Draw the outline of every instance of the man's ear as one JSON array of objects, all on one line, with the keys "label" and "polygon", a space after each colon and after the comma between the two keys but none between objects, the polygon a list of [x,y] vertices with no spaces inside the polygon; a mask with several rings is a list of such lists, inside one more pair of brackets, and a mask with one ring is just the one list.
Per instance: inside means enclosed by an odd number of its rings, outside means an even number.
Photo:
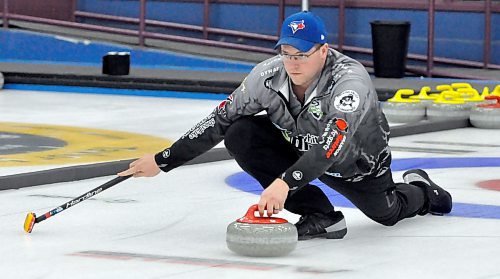
[{"label": "man's ear", "polygon": [[329,47],[328,43],[326,43],[321,46],[321,51],[322,55],[326,55],[328,53],[328,49]]}]

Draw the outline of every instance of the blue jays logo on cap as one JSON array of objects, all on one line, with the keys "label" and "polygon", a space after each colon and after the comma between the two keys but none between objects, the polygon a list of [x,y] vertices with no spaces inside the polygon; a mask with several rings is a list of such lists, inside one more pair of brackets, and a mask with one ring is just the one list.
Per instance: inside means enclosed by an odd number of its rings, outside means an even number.
[{"label": "blue jays logo on cap", "polygon": [[294,34],[299,30],[301,30],[305,28],[304,20],[300,20],[302,21],[293,21],[288,25],[292,30],[293,34]]},{"label": "blue jays logo on cap", "polygon": [[280,38],[275,47],[276,48],[282,45],[289,45],[294,47],[302,52],[307,52],[316,44],[326,44],[326,30],[323,21],[319,17],[308,11],[304,11],[293,14],[284,20],[281,30]]}]

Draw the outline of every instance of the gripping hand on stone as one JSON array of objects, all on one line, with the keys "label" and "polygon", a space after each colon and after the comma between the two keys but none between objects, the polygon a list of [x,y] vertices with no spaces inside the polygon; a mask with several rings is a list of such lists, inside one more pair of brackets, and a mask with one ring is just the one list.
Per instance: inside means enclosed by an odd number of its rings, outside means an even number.
[{"label": "gripping hand on stone", "polygon": [[284,205],[288,194],[289,188],[286,182],[278,178],[273,181],[262,193],[258,204],[259,214],[261,217],[264,216],[264,212],[267,211],[267,216],[272,216],[272,214],[277,214],[284,209]]}]

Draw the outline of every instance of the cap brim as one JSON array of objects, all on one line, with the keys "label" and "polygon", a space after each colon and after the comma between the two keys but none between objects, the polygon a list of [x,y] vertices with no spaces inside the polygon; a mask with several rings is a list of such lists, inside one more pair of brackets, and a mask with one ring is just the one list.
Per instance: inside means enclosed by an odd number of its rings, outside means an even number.
[{"label": "cap brim", "polygon": [[284,37],[279,40],[275,46],[275,49],[282,45],[289,45],[297,49],[302,52],[306,52],[313,48],[315,44],[315,43],[293,37]]}]

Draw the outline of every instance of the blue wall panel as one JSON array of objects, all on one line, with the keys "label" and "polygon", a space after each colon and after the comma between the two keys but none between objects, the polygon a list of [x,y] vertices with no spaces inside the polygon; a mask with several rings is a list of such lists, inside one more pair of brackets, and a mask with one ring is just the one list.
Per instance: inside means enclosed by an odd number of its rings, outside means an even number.
[{"label": "blue wall panel", "polygon": [[[462,12],[436,12],[435,31],[435,55],[444,57],[482,61],[483,55],[484,17],[482,13]],[[371,36],[370,21],[377,20],[403,20],[411,22],[411,30],[409,48],[409,52],[419,54],[427,54],[427,11],[382,9],[347,8],[346,13],[346,22],[345,45],[371,48]],[[210,5],[210,26],[270,35],[277,35],[278,17],[278,5],[234,4],[215,3]],[[199,3],[147,0],[147,18],[199,25],[203,24],[203,4]],[[78,10],[100,13],[137,17],[139,12],[139,0],[78,0]],[[331,7],[314,7],[310,9],[325,20],[328,31],[328,41],[335,44],[338,40],[338,9]],[[500,14],[492,14],[492,38],[491,63],[500,64]],[[287,5],[285,11],[287,15],[299,11],[300,7]],[[182,30],[178,32],[168,31],[171,33],[182,34]]]},{"label": "blue wall panel", "polygon": [[477,13],[447,12],[437,12],[435,22],[435,56],[470,60],[481,61],[483,57],[484,23],[484,15]]},{"label": "blue wall panel", "polygon": [[278,10],[277,6],[268,5],[266,6],[246,5],[226,4],[212,4],[210,11],[210,26],[213,27],[257,33],[268,35],[276,35],[278,23]]},{"label": "blue wall panel", "polygon": [[97,13],[120,16],[135,17],[139,17],[139,1],[135,0],[77,0],[77,10],[81,11]]},{"label": "blue wall panel", "polygon": [[[328,33],[327,38],[327,42],[331,44],[338,44],[338,33],[339,27],[338,23],[339,17],[338,8],[320,7],[314,7],[310,10],[322,18],[325,24]],[[287,16],[299,11],[299,9],[296,9],[287,14]]]},{"label": "blue wall panel", "polygon": [[161,20],[179,23],[196,25],[201,26],[203,23],[203,4],[199,3],[169,3],[153,1],[149,2],[147,2],[146,11],[147,19]]},{"label": "blue wall panel", "polygon": [[494,14],[493,16],[492,14],[491,31],[491,41],[492,39],[491,46],[491,57],[490,62],[496,64],[500,64],[500,14]]},{"label": "blue wall panel", "polygon": [[233,62],[216,59],[203,58],[164,51],[137,49],[125,46],[70,39],[56,36],[42,35],[35,33],[23,31],[0,30],[0,61],[7,62],[30,63],[56,63],[73,64],[93,66],[100,66],[102,57],[107,53],[111,51],[127,51],[131,53],[131,67],[139,67],[169,69],[184,69],[199,70],[248,72],[254,64]]},{"label": "blue wall panel", "polygon": [[[203,3],[188,3],[176,2],[154,1],[150,0],[146,2],[146,14],[148,19],[160,20],[188,24],[199,25],[203,24]],[[131,17],[138,17],[140,12],[139,0],[81,0],[77,2],[77,10],[81,11],[106,14],[111,15]]]}]

